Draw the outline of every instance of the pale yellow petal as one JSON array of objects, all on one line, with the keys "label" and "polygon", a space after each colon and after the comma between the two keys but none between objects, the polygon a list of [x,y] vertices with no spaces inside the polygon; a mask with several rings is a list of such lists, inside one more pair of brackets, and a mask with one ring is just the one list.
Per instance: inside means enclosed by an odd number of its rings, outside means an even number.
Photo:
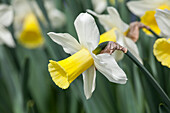
[{"label": "pale yellow petal", "polygon": [[162,65],[166,66],[170,68],[170,50],[169,52],[170,44],[170,40],[166,40],[165,38],[161,38],[161,39],[156,40],[156,43],[155,41],[153,52],[158,61],[160,61]]}]

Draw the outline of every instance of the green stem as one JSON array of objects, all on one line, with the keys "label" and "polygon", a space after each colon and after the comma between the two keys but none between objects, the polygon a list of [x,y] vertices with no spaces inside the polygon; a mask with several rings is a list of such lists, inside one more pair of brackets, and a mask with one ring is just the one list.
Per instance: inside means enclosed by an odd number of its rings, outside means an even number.
[{"label": "green stem", "polygon": [[163,38],[161,37],[155,33],[152,29],[146,29],[149,31],[158,39],[159,38]]},{"label": "green stem", "polygon": [[166,93],[164,91],[161,87],[149,72],[135,57],[136,56],[132,55],[133,54],[129,51],[126,52],[128,53],[124,53],[140,68],[140,69],[144,74],[149,81],[155,89],[159,94],[160,95],[162,99],[168,107],[169,109],[170,107],[170,100]]},{"label": "green stem", "polygon": [[97,54],[101,54],[100,53],[107,45],[109,41],[105,41],[107,42],[104,42],[97,46],[97,47],[94,51],[93,49],[93,53],[97,55]]}]

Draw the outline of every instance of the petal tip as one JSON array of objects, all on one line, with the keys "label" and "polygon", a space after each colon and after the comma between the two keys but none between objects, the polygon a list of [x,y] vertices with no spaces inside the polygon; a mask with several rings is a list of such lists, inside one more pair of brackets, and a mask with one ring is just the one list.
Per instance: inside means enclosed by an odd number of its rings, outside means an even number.
[{"label": "petal tip", "polygon": [[86,12],[94,16],[98,17],[98,14],[95,12],[89,9],[85,10],[88,11]]},{"label": "petal tip", "polygon": [[92,94],[88,95],[85,95],[87,101],[88,100],[91,98]]},{"label": "petal tip", "polygon": [[49,36],[53,34],[53,32],[48,32],[47,35]]}]

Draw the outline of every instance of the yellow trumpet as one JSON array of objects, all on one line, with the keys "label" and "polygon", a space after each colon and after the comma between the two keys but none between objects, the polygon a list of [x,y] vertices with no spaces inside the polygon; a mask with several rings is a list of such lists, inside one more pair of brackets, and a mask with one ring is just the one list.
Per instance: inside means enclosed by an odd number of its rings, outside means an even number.
[{"label": "yellow trumpet", "polygon": [[94,62],[92,57],[88,50],[84,49],[81,49],[81,50],[69,57],[65,59],[58,62],[52,60],[51,59],[49,64],[48,67],[49,71],[53,81],[54,81],[56,85],[57,85],[61,88],[64,89],[68,88],[71,82],[77,78],[77,77],[91,66],[92,66]]}]

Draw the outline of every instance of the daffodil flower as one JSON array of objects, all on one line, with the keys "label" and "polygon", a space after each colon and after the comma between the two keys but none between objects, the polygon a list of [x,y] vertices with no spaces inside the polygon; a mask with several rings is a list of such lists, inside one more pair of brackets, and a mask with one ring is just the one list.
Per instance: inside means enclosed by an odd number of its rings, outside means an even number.
[{"label": "daffodil flower", "polygon": [[48,69],[52,78],[56,85],[57,85],[61,88],[64,89],[68,88],[72,81],[74,81],[82,72],[84,84],[84,92],[87,99],[89,99],[95,89],[96,69],[97,69],[111,82],[122,84],[125,84],[127,80],[126,76],[123,70],[119,67],[117,63],[113,57],[106,53],[95,55],[92,51],[98,46],[99,40],[100,35],[96,24],[92,16],[86,13],[81,13],[76,19],[74,23],[76,31],[78,35],[79,40],[80,44],[74,37],[67,33],[59,33],[49,32],[48,34],[53,41],[62,46],[65,52],[71,54],[72,56],[58,62],[51,60],[48,66]]},{"label": "daffodil flower", "polygon": [[161,31],[165,38],[163,38],[157,39],[154,45],[153,52],[156,57],[158,61],[160,61],[162,65],[167,66],[169,69],[170,67],[170,50],[169,52],[170,44],[170,31],[169,33],[170,27],[170,11],[166,10],[158,10],[160,9],[156,10],[156,12],[155,17],[159,27],[161,30]]},{"label": "daffodil flower", "polygon": [[[107,41],[112,41],[116,42],[125,47],[130,51],[131,51],[136,58],[142,63],[142,61],[139,55],[138,49],[135,43],[131,39],[126,37],[125,34],[126,31],[128,30],[129,26],[121,20],[120,16],[119,15],[119,14],[116,9],[112,7],[108,7],[107,9],[108,13],[106,16],[106,14],[100,15],[90,10],[87,10],[87,12],[88,12],[95,16],[99,19],[99,21],[103,27],[104,27],[107,32],[105,32],[105,33],[101,35],[100,39],[100,43]],[[114,58],[118,61],[122,59],[124,54],[121,52],[117,51],[113,53]],[[115,32],[116,30],[117,36],[116,38]]]},{"label": "daffodil flower", "polygon": [[[138,1],[129,1],[127,4],[127,5],[131,12],[138,16],[139,17],[140,17],[142,23],[150,27],[153,31],[159,35],[162,35],[160,34],[161,32],[158,26],[154,16],[156,12],[155,10],[158,9],[162,9],[162,10],[166,9],[170,10],[170,0],[142,0]],[[149,35],[153,35],[148,31],[149,30],[143,29],[145,33],[146,32]]]},{"label": "daffodil flower", "polygon": [[[46,26],[48,24],[46,23],[45,22],[42,13],[37,4],[35,1],[28,1],[22,0],[24,1],[17,1],[13,3],[14,8],[15,6],[15,11],[14,26],[16,31],[15,34],[18,39],[18,42],[27,48],[32,49],[39,47],[41,47],[44,43],[44,38],[42,34],[41,29],[39,25],[38,21],[31,8],[35,9],[35,11],[37,15]],[[63,13],[55,8],[53,3],[50,1],[45,0],[45,6],[47,10],[50,21],[53,27],[54,28],[58,28],[64,25],[65,23],[65,17]]]},{"label": "daffodil flower", "polygon": [[1,4],[0,7],[0,44],[6,44],[8,46],[13,48],[14,46],[15,48],[15,43],[11,34],[6,27],[7,27],[12,23],[13,19],[13,12],[12,7],[4,4]]}]

